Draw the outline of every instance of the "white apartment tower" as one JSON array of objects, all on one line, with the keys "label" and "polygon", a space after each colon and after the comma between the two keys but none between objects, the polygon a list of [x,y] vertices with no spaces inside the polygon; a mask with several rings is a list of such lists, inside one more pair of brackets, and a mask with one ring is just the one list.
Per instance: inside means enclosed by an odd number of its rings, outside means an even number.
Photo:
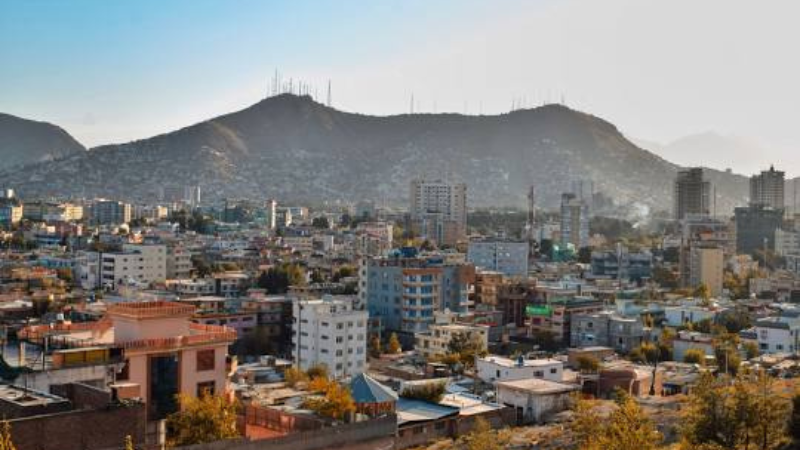
[{"label": "white apartment tower", "polygon": [[356,298],[347,296],[326,296],[321,299],[305,300],[296,300],[293,304],[293,328],[292,341],[294,362],[304,371],[316,365],[324,364],[332,377],[337,379],[350,378],[366,371],[367,333],[368,312],[355,310],[353,306]]},{"label": "white apartment tower", "polygon": [[410,187],[410,214],[412,222],[412,227],[419,234],[440,244],[453,245],[459,240],[464,238],[466,234],[467,213],[466,198],[467,186],[463,183],[451,183],[439,180],[433,181],[418,179],[412,181]]}]

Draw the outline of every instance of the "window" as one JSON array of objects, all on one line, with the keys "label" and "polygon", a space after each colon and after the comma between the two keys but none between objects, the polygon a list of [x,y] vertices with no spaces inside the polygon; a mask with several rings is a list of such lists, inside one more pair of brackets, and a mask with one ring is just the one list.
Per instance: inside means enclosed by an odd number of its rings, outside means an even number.
[{"label": "window", "polygon": [[556,369],[558,368],[551,368],[550,371],[551,374],[556,374],[558,370]]},{"label": "window", "polygon": [[534,371],[534,377],[541,378],[542,378],[544,374],[543,371]]},{"label": "window", "polygon": [[196,353],[196,369],[198,372],[202,371],[206,371],[213,370],[215,365],[215,349],[210,349],[208,350],[198,350]]},{"label": "window", "polygon": [[201,382],[197,384],[197,390],[196,395],[199,397],[206,395],[215,395],[215,381],[208,381],[206,382]]},{"label": "window", "polygon": [[130,363],[128,359],[126,359],[123,367],[119,373],[117,374],[116,379],[118,381],[124,381],[129,380],[129,377]]}]

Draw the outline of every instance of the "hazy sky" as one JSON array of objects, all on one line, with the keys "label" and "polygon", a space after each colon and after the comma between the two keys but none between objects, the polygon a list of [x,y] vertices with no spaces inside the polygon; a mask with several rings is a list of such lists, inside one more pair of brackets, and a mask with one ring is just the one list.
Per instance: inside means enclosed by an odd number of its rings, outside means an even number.
[{"label": "hazy sky", "polygon": [[0,111],[59,124],[87,145],[124,141],[160,133],[247,106],[265,96],[275,67],[285,76],[314,83],[323,94],[328,79],[332,80],[334,106],[345,110],[381,114],[408,113],[413,92],[417,111],[452,111],[489,114],[507,111],[515,98],[531,106],[563,99],[569,105],[612,121],[628,136],[664,143],[688,135],[708,131],[754,139],[763,150],[746,162],[727,161],[724,155],[697,155],[697,162],[749,172],[773,162],[794,175],[800,174],[800,128],[797,124],[800,105],[800,60],[798,56],[800,1],[609,0],[517,1],[430,0],[364,1],[157,0],[128,2],[100,0],[0,0]]}]

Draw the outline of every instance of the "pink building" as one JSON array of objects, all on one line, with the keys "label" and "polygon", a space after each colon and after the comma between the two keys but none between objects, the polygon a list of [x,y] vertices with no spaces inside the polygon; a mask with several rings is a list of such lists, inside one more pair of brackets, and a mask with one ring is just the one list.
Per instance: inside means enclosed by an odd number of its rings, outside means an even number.
[{"label": "pink building", "polygon": [[46,325],[27,327],[21,331],[21,338],[35,341],[46,335],[57,338],[62,344],[74,346],[102,346],[122,349],[125,365],[121,372],[116,375],[116,384],[125,397],[139,397],[148,405],[148,420],[158,420],[177,410],[177,394],[196,396],[204,392],[215,394],[226,394],[228,385],[227,348],[236,338],[236,330],[223,326],[194,324],[190,320],[196,310],[193,306],[163,301],[150,302],[128,302],[108,306],[106,318],[98,322],[77,324],[63,323],[56,327]]}]

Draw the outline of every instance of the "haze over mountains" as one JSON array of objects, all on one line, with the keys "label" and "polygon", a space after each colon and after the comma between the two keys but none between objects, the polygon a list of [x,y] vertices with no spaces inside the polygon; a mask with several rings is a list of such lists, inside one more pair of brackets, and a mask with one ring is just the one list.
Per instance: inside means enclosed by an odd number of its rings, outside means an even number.
[{"label": "haze over mountains", "polygon": [[[672,183],[678,166],[636,145],[623,136],[615,126],[599,118],[557,104],[492,116],[468,116],[456,114],[410,114],[377,117],[338,111],[304,96],[282,94],[259,102],[247,108],[159,136],[123,144],[98,146],[87,152],[61,129],[63,141],[73,145],[52,145],[48,139],[32,140],[27,123],[22,123],[11,132],[0,132],[2,155],[28,154],[29,160],[14,158],[27,166],[3,173],[4,184],[15,188],[22,196],[102,196],[132,200],[156,200],[162,188],[200,184],[205,199],[240,198],[263,199],[273,197],[285,202],[371,199],[391,203],[406,203],[409,181],[416,177],[443,177],[467,182],[470,206],[524,205],[529,184],[536,184],[540,205],[556,206],[560,193],[569,190],[574,180],[593,181],[595,189],[623,204],[633,203],[655,210],[670,210],[672,202]],[[720,214],[747,202],[747,177],[710,169],[709,178],[717,188],[717,209]],[[35,162],[53,157],[54,161]]]}]

